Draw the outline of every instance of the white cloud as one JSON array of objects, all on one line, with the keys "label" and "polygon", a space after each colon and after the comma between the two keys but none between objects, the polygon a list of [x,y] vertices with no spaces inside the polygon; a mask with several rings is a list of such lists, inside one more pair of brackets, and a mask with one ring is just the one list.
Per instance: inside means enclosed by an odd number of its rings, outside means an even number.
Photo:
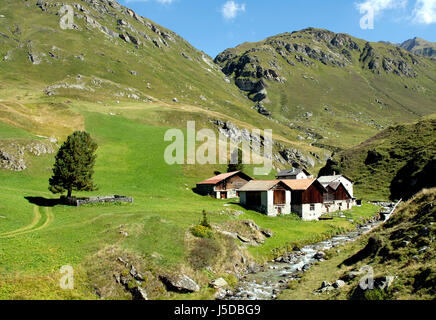
[{"label": "white cloud", "polygon": [[238,4],[233,1],[227,1],[223,6],[221,10],[221,12],[224,18],[227,19],[235,19],[239,12],[244,12],[246,8],[246,5],[244,4]]},{"label": "white cloud", "polygon": [[[365,13],[371,10],[373,11],[375,16],[380,15],[383,11],[393,9],[404,8],[407,4],[407,0],[365,0],[367,1],[357,3],[356,6],[359,10],[361,13]],[[433,1],[435,0],[430,0]]]},{"label": "white cloud", "polygon": [[436,23],[436,0],[417,0],[413,14],[413,20],[415,23],[428,24]]}]

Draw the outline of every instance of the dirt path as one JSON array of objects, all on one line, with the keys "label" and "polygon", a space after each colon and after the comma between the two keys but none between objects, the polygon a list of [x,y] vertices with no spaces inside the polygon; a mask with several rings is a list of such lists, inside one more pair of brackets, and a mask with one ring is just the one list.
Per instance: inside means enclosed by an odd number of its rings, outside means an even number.
[{"label": "dirt path", "polygon": [[54,221],[54,216],[51,208],[44,208],[45,214],[45,219],[44,223],[40,226],[36,227],[41,221],[43,218],[41,212],[42,207],[34,206],[34,215],[32,220],[30,224],[26,226],[13,231],[6,232],[0,234],[0,239],[4,239],[13,237],[26,234],[45,229],[47,227]]}]

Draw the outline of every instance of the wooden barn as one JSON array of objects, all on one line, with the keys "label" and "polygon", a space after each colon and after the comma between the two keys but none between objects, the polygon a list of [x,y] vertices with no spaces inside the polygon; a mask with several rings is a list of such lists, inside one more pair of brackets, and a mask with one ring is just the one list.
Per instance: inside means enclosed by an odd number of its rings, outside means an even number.
[{"label": "wooden barn", "polygon": [[235,198],[239,197],[238,189],[239,189],[253,179],[239,170],[234,172],[226,173],[218,175],[201,182],[197,183],[196,190],[197,193],[203,195],[207,195],[215,197],[218,199],[222,199]]},{"label": "wooden barn", "polygon": [[247,207],[266,214],[269,216],[285,215],[291,213],[290,200],[291,202],[291,190],[286,184],[278,180],[252,180],[243,187],[239,189],[240,197],[240,203]]},{"label": "wooden barn", "polygon": [[324,213],[323,208],[324,195],[328,192],[321,183],[315,179],[297,179],[293,180],[280,180],[291,189],[291,208],[292,212],[298,213],[303,220],[307,221],[316,220]]},{"label": "wooden barn", "polygon": [[325,187],[330,184],[338,182],[342,183],[345,188],[346,188],[348,192],[352,199],[354,197],[353,192],[354,192],[353,187],[354,182],[349,178],[343,175],[333,175],[331,176],[319,176],[317,180]]},{"label": "wooden barn", "polygon": [[346,187],[340,181],[336,181],[324,186],[328,192],[324,195],[324,210],[326,213],[338,211],[343,210],[347,210],[351,209],[354,203],[353,199]]}]

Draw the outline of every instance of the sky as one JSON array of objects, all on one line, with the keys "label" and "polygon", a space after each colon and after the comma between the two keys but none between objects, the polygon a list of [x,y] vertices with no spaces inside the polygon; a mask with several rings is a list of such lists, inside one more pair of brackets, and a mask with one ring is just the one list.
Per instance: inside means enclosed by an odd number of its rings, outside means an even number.
[{"label": "sky", "polygon": [[236,46],[244,42],[255,42],[277,34],[299,30],[309,27],[323,28],[336,32],[346,33],[370,41],[387,41],[399,43],[417,36],[436,43],[436,0],[275,0],[117,0],[122,4],[132,9],[139,14],[177,33],[198,49],[213,57],[228,48]]}]

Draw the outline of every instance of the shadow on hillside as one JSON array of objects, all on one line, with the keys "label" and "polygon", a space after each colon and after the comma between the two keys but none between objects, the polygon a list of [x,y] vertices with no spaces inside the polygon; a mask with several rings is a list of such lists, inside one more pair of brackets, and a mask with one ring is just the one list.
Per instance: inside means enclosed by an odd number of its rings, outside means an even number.
[{"label": "shadow on hillside", "polygon": [[25,197],[25,198],[29,203],[42,207],[55,207],[53,206],[64,204],[61,199],[57,198],[58,199],[49,199],[42,197]]},{"label": "shadow on hillside", "polygon": [[350,266],[355,264],[365,259],[370,257],[374,257],[383,246],[383,242],[381,240],[374,237],[368,238],[368,242],[366,246],[358,252],[352,256],[343,261],[342,263],[337,266],[340,267],[344,265],[346,266]]}]

